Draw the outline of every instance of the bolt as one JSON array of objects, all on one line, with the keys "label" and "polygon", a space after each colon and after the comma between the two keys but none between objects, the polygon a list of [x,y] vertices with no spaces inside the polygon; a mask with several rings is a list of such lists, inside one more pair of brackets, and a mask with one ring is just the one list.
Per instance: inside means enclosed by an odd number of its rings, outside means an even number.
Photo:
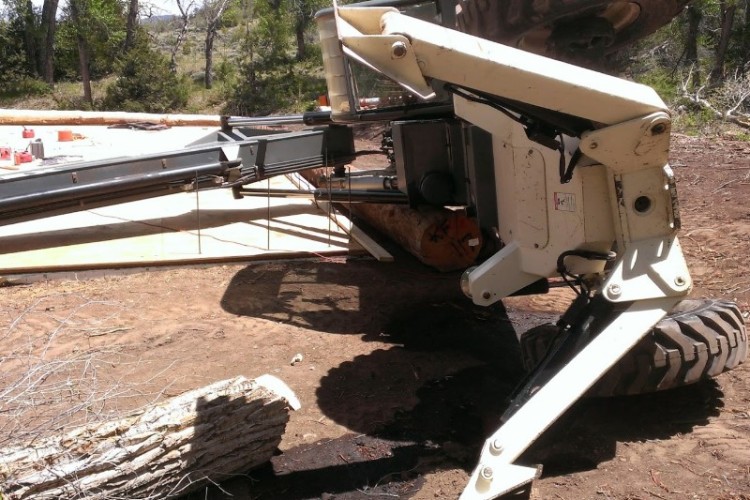
[{"label": "bolt", "polygon": [[598,143],[596,142],[592,142],[589,146],[590,149],[593,150],[597,149],[598,147]]},{"label": "bolt", "polygon": [[487,466],[483,467],[480,473],[481,478],[486,481],[491,481],[493,478],[494,473],[491,467]]},{"label": "bolt", "polygon": [[677,276],[674,281],[676,286],[680,287],[684,287],[686,284],[686,280],[685,278],[681,276]]},{"label": "bolt", "polygon": [[405,43],[401,41],[397,41],[392,44],[392,56],[398,59],[403,58],[407,53],[407,47]]},{"label": "bolt", "polygon": [[491,297],[491,293],[487,291],[483,292],[482,296],[484,300],[489,300]]},{"label": "bolt", "polygon": [[664,133],[667,129],[666,124],[662,123],[657,123],[659,124],[654,125],[651,130],[652,135],[660,135]]},{"label": "bolt", "polygon": [[499,439],[497,439],[492,442],[490,446],[490,450],[491,454],[497,456],[501,455],[504,450],[502,443]]},{"label": "bolt", "polygon": [[610,295],[614,297],[618,297],[621,295],[622,291],[621,286],[617,284],[611,284],[608,290]]}]

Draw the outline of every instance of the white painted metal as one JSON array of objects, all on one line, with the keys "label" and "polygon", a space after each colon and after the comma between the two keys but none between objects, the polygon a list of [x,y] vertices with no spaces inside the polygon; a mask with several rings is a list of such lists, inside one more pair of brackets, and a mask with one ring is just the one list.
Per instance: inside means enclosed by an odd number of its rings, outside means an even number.
[{"label": "white painted metal", "polygon": [[676,198],[669,186],[668,152],[671,123],[666,106],[651,88],[541,57],[405,16],[392,9],[338,8],[336,19],[343,51],[422,96],[429,98],[428,84],[434,79],[468,89],[591,120],[593,129],[582,134],[581,139],[565,138],[563,155],[566,165],[578,147],[585,156],[570,183],[560,183],[560,153],[529,140],[522,125],[495,108],[460,97],[454,97],[455,115],[492,133],[499,227],[505,247],[481,265],[465,274],[461,285],[477,304],[489,305],[535,281],[556,274],[558,256],[569,250],[618,251],[617,262],[608,270],[603,263],[570,256],[564,264],[573,274],[586,274],[598,292],[611,302],[633,302],[609,326],[552,378],[485,443],[480,461],[461,499],[488,499],[512,490],[534,478],[535,469],[512,466],[512,462],[658,322],[691,288],[690,278],[676,235]]},{"label": "white painted metal", "polygon": [[[557,274],[557,258],[562,252],[575,249],[608,252],[616,240],[618,253],[634,256],[643,252],[629,247],[642,240],[638,248],[675,247],[662,267],[674,269],[681,278],[679,287],[665,287],[658,277],[646,273],[637,280],[624,279],[617,286],[638,285],[623,297],[650,298],[657,289],[671,295],[687,293],[691,283],[678,245],[673,245],[675,229],[670,216],[674,201],[663,176],[668,157],[670,121],[665,105],[654,91],[648,87],[541,57],[402,15],[394,9],[351,7],[340,7],[336,16],[344,50],[367,62],[369,66],[425,96],[424,82],[432,78],[510,99],[588,119],[604,125],[583,134],[579,148],[599,166],[588,166],[585,174],[578,173],[568,185],[559,182],[559,152],[538,145],[527,138],[521,126],[495,109],[456,96],[454,100],[456,115],[492,133],[496,168],[499,232],[507,248],[471,272],[465,282],[473,300],[479,305],[490,305],[535,280]],[[566,263],[578,274],[601,273],[604,264],[571,257]],[[569,162],[578,140],[570,139],[564,159]],[[649,210],[636,210],[636,200],[646,197]],[[404,43],[398,58],[393,52],[390,42]],[[591,214],[609,214],[609,218]]]},{"label": "white painted metal", "polygon": [[[560,152],[543,147],[527,138],[521,125],[493,108],[458,97],[454,101],[456,115],[492,133],[500,237],[506,244],[502,250],[479,266],[468,275],[466,283],[473,301],[480,305],[489,305],[540,279],[557,274],[557,259],[560,254],[571,249],[582,249],[606,252],[610,250],[615,239],[612,211],[607,188],[607,170],[600,165],[585,168],[568,183],[561,186],[559,171]],[[565,261],[576,274],[600,273],[605,263],[574,258]],[[577,145],[577,139],[566,139],[566,163]]]},{"label": "white painted metal", "polygon": [[464,500],[482,500],[491,499],[518,486],[514,476],[493,475],[492,482],[482,478],[482,470],[486,467],[500,471],[504,465],[511,463],[582,395],[631,348],[635,345],[652,326],[667,314],[679,300],[675,298],[662,298],[636,302],[618,317],[567,365],[562,369],[485,442],[478,466],[473,473],[468,486],[460,498]]},{"label": "white painted metal", "polygon": [[[582,117],[602,124],[614,124],[660,112],[668,112],[667,107],[652,88],[564,63],[475,37],[404,15],[393,9],[342,6],[337,9],[339,18],[350,25],[360,27],[359,36],[367,37],[375,46],[380,36],[402,35],[409,39],[413,54],[421,70],[420,81],[425,77],[438,79],[548,109]],[[378,71],[397,73],[405,58],[385,62],[383,57],[380,61],[388,67],[378,67]],[[395,80],[407,87],[420,82],[409,82],[405,73],[403,81]]]},{"label": "white painted metal", "polygon": [[622,257],[618,259],[611,273],[604,283],[602,292],[609,301],[616,302],[624,302],[669,296],[674,297],[684,296],[689,292],[692,284],[690,275],[677,238],[657,238],[642,240],[630,245]]}]

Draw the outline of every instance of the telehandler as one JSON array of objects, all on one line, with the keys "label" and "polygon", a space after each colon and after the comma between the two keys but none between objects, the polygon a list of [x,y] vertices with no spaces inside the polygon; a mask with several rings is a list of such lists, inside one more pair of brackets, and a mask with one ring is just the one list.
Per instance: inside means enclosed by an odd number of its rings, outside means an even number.
[{"label": "telehandler", "polygon": [[[396,160],[413,161],[418,166],[399,165],[399,181],[428,198],[463,190],[462,175],[475,187],[473,201],[483,226],[487,227],[486,210],[492,210],[502,248],[487,260],[464,273],[460,286],[476,304],[486,306],[513,294],[538,292],[556,274],[576,291],[576,298],[556,326],[523,343],[532,344],[547,336],[545,353],[529,348],[533,369],[504,414],[502,426],[488,438],[462,499],[490,499],[509,493],[537,478],[540,469],[513,464],[525,449],[611,369],[599,392],[634,392],[662,389],[694,381],[698,371],[703,376],[736,366],[747,356],[747,337],[739,310],[729,302],[683,302],[693,286],[679,242],[680,215],[674,176],[668,163],[671,123],[669,109],[651,88],[493,42],[407,15],[392,7],[339,7],[318,17],[333,121],[357,120],[381,110],[357,111],[364,106],[415,108],[408,96],[398,98],[359,75],[356,63],[396,82],[422,103],[451,103],[453,115],[392,121]],[[448,155],[446,175],[438,178],[432,165],[419,165],[424,148],[438,147]],[[475,194],[481,185],[495,186],[493,204],[477,198]],[[638,354],[629,356],[634,374],[616,366],[634,348]],[[561,49],[560,43],[548,40],[543,49]],[[522,37],[520,44],[534,43],[534,35]]]},{"label": "telehandler", "polygon": [[[475,304],[488,306],[510,295],[547,292],[552,278],[575,290],[575,299],[556,324],[533,329],[519,338],[529,373],[503,416],[503,424],[487,439],[462,499],[492,499],[521,489],[539,476],[541,468],[514,464],[522,453],[577,400],[585,395],[635,394],[686,385],[735,367],[747,358],[748,342],[742,314],[734,303],[721,300],[686,300],[693,283],[677,236],[681,222],[675,179],[669,164],[671,118],[668,108],[653,89],[557,59],[600,66],[610,54],[672,19],[685,5],[687,0],[563,0],[555,3],[520,0],[378,0],[320,11],[317,18],[331,110],[293,117],[225,118],[222,131],[183,150],[133,158],[73,164],[35,173],[15,173],[0,177],[0,224],[180,191],[226,186],[238,197],[254,192],[243,187],[268,177],[325,165],[335,167],[327,183],[311,195],[337,200],[462,207],[474,215],[490,240],[496,240],[500,250],[463,274],[460,285]],[[382,147],[389,161],[382,172],[348,174],[343,167],[356,157],[351,127],[368,121],[387,124]],[[257,126],[299,123],[310,127],[298,132],[270,132]]]}]

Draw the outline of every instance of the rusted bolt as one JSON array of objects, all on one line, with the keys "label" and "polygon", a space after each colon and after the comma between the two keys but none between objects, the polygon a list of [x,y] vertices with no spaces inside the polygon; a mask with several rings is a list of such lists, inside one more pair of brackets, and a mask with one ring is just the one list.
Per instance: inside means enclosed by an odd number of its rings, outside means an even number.
[{"label": "rusted bolt", "polygon": [[598,148],[598,143],[596,142],[592,142],[589,147],[590,149],[594,150]]},{"label": "rusted bolt", "polygon": [[397,41],[392,44],[392,56],[395,58],[403,58],[407,53],[407,47],[405,43],[401,41]]},{"label": "rusted bolt", "polygon": [[685,278],[681,276],[677,276],[674,281],[676,286],[680,287],[684,287],[685,286],[687,282]]},{"label": "rusted bolt", "polygon": [[482,296],[484,300],[489,300],[491,297],[491,293],[487,291],[483,292]]}]

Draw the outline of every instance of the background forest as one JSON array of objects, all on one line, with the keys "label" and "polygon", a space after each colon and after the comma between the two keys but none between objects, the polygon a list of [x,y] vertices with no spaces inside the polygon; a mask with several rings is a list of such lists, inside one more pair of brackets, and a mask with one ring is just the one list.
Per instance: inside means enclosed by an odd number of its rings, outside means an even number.
[{"label": "background forest", "polygon": [[[156,16],[154,6],[143,0],[0,0],[0,106],[21,108],[82,109],[258,115],[306,110],[325,88],[313,17],[317,10],[330,4],[329,0],[173,0],[176,16]],[[728,122],[743,129],[750,129],[750,0],[695,0],[669,25],[607,63],[606,71],[652,85],[678,113],[677,124],[686,132],[704,132],[719,123]]]}]

